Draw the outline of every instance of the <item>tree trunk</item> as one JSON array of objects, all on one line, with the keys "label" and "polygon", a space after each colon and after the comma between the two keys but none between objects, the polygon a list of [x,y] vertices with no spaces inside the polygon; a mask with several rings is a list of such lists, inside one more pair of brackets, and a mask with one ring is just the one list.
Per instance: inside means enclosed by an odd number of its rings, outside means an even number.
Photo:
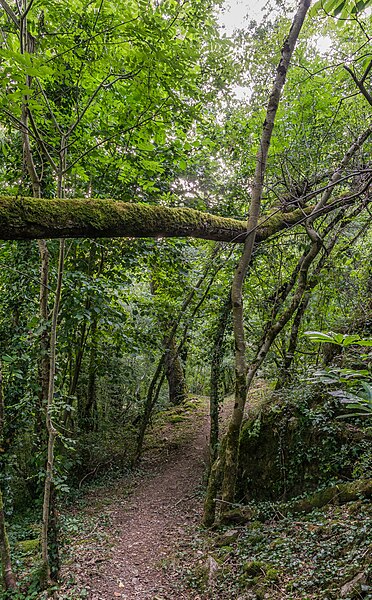
[{"label": "tree trunk", "polygon": [[136,450],[134,458],[134,465],[138,462],[141,456],[146,430],[151,418],[152,412],[157,401],[163,381],[165,377],[164,367],[165,361],[165,353],[163,353],[159,361],[155,372],[149,386],[145,402],[144,410],[142,415],[137,439]]},{"label": "tree trunk", "polygon": [[98,339],[97,338],[97,327],[98,325],[96,317],[91,325],[91,344],[89,358],[88,377],[87,392],[85,401],[82,407],[80,416],[82,428],[86,431],[95,431],[97,427],[97,423],[98,417],[97,412],[96,389],[97,356]]},{"label": "tree trunk", "polygon": [[[6,526],[2,491],[0,486],[0,550],[1,556],[2,574],[5,590],[9,590],[16,591],[16,580],[12,568],[11,558]],[[0,362],[0,446],[3,445],[5,421],[5,411],[3,391],[2,370],[2,366]]]},{"label": "tree trunk", "polygon": [[219,409],[223,399],[221,369],[223,357],[223,344],[228,320],[231,313],[231,298],[229,296],[223,305],[219,315],[212,354],[211,365],[210,394],[210,465],[212,465],[217,455],[219,436]]},{"label": "tree trunk", "polygon": [[225,454],[226,435],[222,440],[219,448],[217,457],[214,461],[211,467],[206,494],[204,505],[203,518],[203,525],[206,527],[210,527],[215,523],[217,497],[222,481],[224,461],[225,459]]},{"label": "tree trunk", "polygon": [[50,363],[48,395],[46,411],[46,427],[48,434],[47,463],[44,489],[43,512],[41,542],[42,554],[41,585],[45,587],[50,584],[52,573],[59,569],[55,564],[51,567],[48,538],[50,521],[50,517],[55,514],[55,507],[52,501],[54,497],[53,484],[54,449],[57,432],[52,421],[52,415],[51,413],[54,401],[54,389],[56,366],[56,356],[57,326],[61,295],[65,246],[65,242],[61,239],[60,246],[58,269],[58,276],[52,318],[50,342]]},{"label": "tree trunk", "polygon": [[164,369],[165,367],[165,373],[169,389],[169,400],[171,404],[176,406],[182,404],[187,399],[187,388],[185,379],[184,370],[179,354],[175,337],[174,335],[166,340],[166,349],[165,351],[166,355]]},{"label": "tree trunk", "polygon": [[281,365],[277,381],[275,386],[275,390],[278,390],[285,386],[290,380],[292,363],[293,363],[297,346],[300,326],[311,297],[311,293],[309,290],[304,296],[297,310],[292,323],[289,342],[282,365]]},{"label": "tree trunk", "polygon": [[4,509],[3,502],[3,498],[1,488],[0,491],[0,546],[1,550],[2,572],[3,581],[5,590],[9,590],[16,591],[16,580],[12,568],[10,552],[10,548],[6,529]]},{"label": "tree trunk", "polygon": [[[186,208],[174,208],[136,203],[127,203],[105,199],[55,199],[6,197],[2,196],[0,200],[0,240],[31,239],[126,237],[136,238],[149,237],[192,237],[224,242],[241,243],[247,238],[247,226],[245,222],[209,214]],[[286,229],[290,226],[303,221],[304,217],[313,211],[313,205],[290,212],[269,216],[257,227],[255,239],[256,244],[266,240],[275,234]],[[356,196],[346,194],[336,199],[333,203],[318,211],[317,216],[330,212],[336,208],[354,203]]]},{"label": "tree trunk", "polygon": [[[50,340],[50,336],[47,323],[48,321],[49,275],[49,251],[45,240],[38,240],[38,244],[40,259],[40,285],[39,306],[40,316],[42,327],[40,337],[40,350],[39,373],[40,389],[39,393],[40,405],[40,414],[42,419],[47,403],[49,384],[50,360],[49,361]],[[42,434],[43,428],[40,428],[39,434]]]},{"label": "tree trunk", "polygon": [[283,45],[281,59],[279,63],[273,88],[269,100],[260,145],[257,156],[256,169],[252,189],[252,196],[247,226],[248,234],[244,247],[242,255],[235,273],[231,292],[233,312],[233,321],[235,344],[235,403],[226,438],[226,444],[224,462],[222,491],[223,509],[234,500],[237,471],[239,438],[248,388],[253,376],[247,382],[247,366],[245,354],[246,346],[245,340],[244,325],[243,297],[242,292],[244,280],[251,261],[258,224],[265,173],[269,148],[276,115],[281,95],[292,54],[310,4],[310,0],[301,0],[299,8],[293,20],[289,34]]}]

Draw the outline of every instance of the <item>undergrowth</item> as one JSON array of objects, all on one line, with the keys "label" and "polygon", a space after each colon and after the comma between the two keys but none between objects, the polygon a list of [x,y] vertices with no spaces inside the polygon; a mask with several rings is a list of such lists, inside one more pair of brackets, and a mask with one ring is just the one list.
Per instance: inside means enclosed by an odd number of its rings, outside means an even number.
[{"label": "undergrowth", "polygon": [[[279,512],[277,519],[264,522],[255,521],[244,527],[226,528],[217,532],[200,533],[192,550],[194,558],[193,569],[189,568],[182,559],[179,567],[185,586],[199,594],[203,600],[262,600],[337,600],[372,599],[372,567],[370,562],[372,551],[372,507],[370,502],[361,500],[341,506],[331,506],[305,515],[282,518]],[[358,581],[353,585],[343,587],[356,577]]]}]

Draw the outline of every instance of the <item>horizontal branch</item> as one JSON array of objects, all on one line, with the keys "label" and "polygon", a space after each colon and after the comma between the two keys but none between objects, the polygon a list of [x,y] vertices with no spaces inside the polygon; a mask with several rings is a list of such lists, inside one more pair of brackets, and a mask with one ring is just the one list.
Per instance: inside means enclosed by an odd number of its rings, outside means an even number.
[{"label": "horizontal branch", "polygon": [[[243,242],[247,234],[246,222],[205,213],[187,208],[172,208],[141,203],[131,203],[104,199],[41,199],[25,197],[0,197],[0,240],[70,238],[103,238],[126,237],[140,238],[151,237],[189,237],[228,242]],[[298,209],[286,214],[278,213],[267,217],[259,224],[256,237],[258,242],[267,239],[276,233],[303,220],[305,214],[310,214],[312,207]]]}]

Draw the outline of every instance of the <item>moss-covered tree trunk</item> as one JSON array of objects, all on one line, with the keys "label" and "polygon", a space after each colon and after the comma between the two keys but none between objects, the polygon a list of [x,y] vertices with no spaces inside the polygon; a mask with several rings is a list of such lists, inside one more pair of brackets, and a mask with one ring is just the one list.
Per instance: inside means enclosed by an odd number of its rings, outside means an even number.
[{"label": "moss-covered tree trunk", "polygon": [[10,552],[10,548],[6,528],[4,509],[3,500],[3,496],[0,488],[0,545],[1,553],[2,573],[3,583],[6,590],[16,591],[16,579],[12,569],[11,557]]},{"label": "moss-covered tree trunk", "polygon": [[165,340],[165,357],[165,373],[168,384],[169,392],[169,400],[171,404],[176,406],[182,404],[187,399],[187,388],[184,370],[177,346],[175,337],[174,335]]},{"label": "moss-covered tree trunk", "polygon": [[[224,242],[243,243],[247,236],[247,227],[245,222],[201,212],[187,208],[174,208],[137,203],[123,202],[107,199],[73,198],[66,200],[62,198],[50,199],[23,197],[2,197],[0,199],[0,240],[17,240],[75,238],[92,238],[133,237],[137,238],[160,237],[191,237]],[[304,217],[312,212],[314,206],[309,206],[287,213],[266,216],[256,230],[256,244],[265,241],[277,233],[286,229],[290,226],[303,221]],[[357,196],[350,197],[349,193],[336,199],[335,203],[318,212],[318,216],[329,213],[342,205],[346,206],[352,204]]]}]

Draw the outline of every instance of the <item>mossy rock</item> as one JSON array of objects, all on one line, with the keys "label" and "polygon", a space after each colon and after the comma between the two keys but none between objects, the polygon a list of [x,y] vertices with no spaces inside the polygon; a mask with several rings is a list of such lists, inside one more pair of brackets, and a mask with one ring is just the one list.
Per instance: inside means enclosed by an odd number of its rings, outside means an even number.
[{"label": "mossy rock", "polygon": [[23,540],[18,542],[17,544],[17,548],[25,555],[29,555],[36,554],[39,550],[40,546],[40,542],[39,538],[34,538],[36,539]]},{"label": "mossy rock", "polygon": [[257,561],[253,560],[246,563],[245,563],[243,568],[245,573],[248,577],[252,577],[261,576],[265,575],[266,565],[267,564],[261,561]]},{"label": "mossy rock", "polygon": [[226,531],[222,534],[217,537],[214,542],[214,545],[218,547],[222,547],[231,545],[232,542],[236,541],[239,535],[239,531],[234,529],[231,529]]},{"label": "mossy rock", "polygon": [[252,520],[257,518],[257,512],[252,509],[252,510],[248,507],[241,507],[243,508],[238,508],[227,511],[221,516],[220,521],[221,524],[224,525],[232,524],[241,525],[245,524]]},{"label": "mossy rock", "polygon": [[169,422],[175,424],[180,422],[184,422],[186,419],[184,415],[177,414],[175,415],[171,415],[169,419]]},{"label": "mossy rock", "polygon": [[245,563],[244,568],[244,573],[249,577],[259,580],[263,580],[273,582],[277,582],[279,572],[274,566],[268,563],[261,561],[257,561],[253,560]]},{"label": "mossy rock", "polygon": [[365,455],[368,442],[358,429],[337,418],[340,410],[335,402],[316,397],[300,398],[295,402],[292,397],[288,399],[283,397],[272,397],[270,404],[262,406],[261,412],[250,417],[243,425],[240,438],[237,493],[236,497],[243,498],[245,502],[266,500],[270,501],[285,500],[301,495],[305,492],[312,492],[331,480],[354,480],[354,466]]}]

